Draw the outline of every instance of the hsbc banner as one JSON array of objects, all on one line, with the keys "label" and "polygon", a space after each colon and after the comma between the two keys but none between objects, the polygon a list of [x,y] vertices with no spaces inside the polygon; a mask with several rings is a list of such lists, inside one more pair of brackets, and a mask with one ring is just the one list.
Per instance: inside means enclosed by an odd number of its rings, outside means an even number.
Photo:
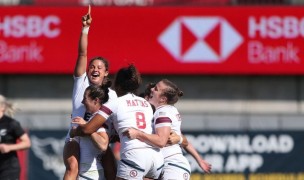
[{"label": "hsbc banner", "polygon": [[[210,179],[241,179],[270,180],[284,179],[289,180],[304,179],[304,157],[302,156],[304,147],[303,140],[304,136],[302,131],[251,131],[247,132],[239,131],[234,131],[198,132],[194,132],[184,132],[189,142],[191,142],[195,148],[205,160],[212,164],[212,170],[213,174],[209,175]],[[185,153],[191,165],[192,171],[192,177],[200,178],[202,171],[193,157],[189,154]]]},{"label": "hsbc banner", "polygon": [[[276,74],[304,74],[304,7],[202,7],[128,7],[124,8],[110,7],[98,7],[92,6],[93,23],[89,35],[89,58],[96,56],[103,56],[110,60],[111,73],[115,73],[120,67],[129,63],[134,63],[139,69],[142,74]],[[77,55],[78,38],[81,31],[81,18],[88,10],[84,7],[6,7],[0,10],[0,73],[5,74],[68,74],[72,73]]]}]

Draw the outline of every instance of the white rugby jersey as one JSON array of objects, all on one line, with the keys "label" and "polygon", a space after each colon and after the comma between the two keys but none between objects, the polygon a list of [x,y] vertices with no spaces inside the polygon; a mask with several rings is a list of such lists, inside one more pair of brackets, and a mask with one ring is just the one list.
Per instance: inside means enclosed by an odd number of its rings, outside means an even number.
[{"label": "white rugby jersey", "polygon": [[152,134],[152,127],[153,111],[151,105],[145,99],[130,93],[127,94],[109,102],[109,103],[103,105],[99,112],[100,115],[107,119],[111,115],[113,119],[113,123],[116,130],[119,135],[121,144],[120,153],[122,154],[127,151],[131,149],[138,148],[150,147],[152,146],[137,139],[130,140],[127,136],[123,136],[123,132],[129,128],[134,128],[142,131],[148,134]]},{"label": "white rugby jersey", "polygon": [[[171,127],[171,131],[174,131],[176,134],[181,135],[181,118],[177,108],[171,105],[164,105],[157,108],[154,114],[154,128],[156,129],[160,127],[169,126]],[[182,151],[180,145],[176,144],[175,145],[171,145],[161,148],[164,158],[178,153],[182,154]]]},{"label": "white rugby jersey", "polygon": [[[103,169],[103,168],[100,162],[102,155],[102,154],[101,150],[96,147],[91,137],[89,136],[82,136],[84,137],[79,137],[80,155],[80,173],[86,172],[89,171]],[[106,132],[106,128],[102,127],[98,129],[97,132]],[[89,120],[90,121],[97,113],[97,112],[93,114]]]},{"label": "white rugby jersey", "polygon": [[[79,77],[75,77],[74,75],[74,80],[72,104],[72,113],[71,117],[72,119],[78,116],[80,117],[84,117],[86,111],[84,106],[82,103],[84,93],[86,88],[90,85],[89,80],[87,76],[87,73],[85,73],[81,76]],[[109,101],[110,101],[117,98],[116,92],[109,88]]]}]

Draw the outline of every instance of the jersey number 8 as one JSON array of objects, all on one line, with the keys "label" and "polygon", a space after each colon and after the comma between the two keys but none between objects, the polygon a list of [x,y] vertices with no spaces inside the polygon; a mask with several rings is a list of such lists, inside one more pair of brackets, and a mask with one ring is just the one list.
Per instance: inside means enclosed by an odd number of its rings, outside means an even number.
[{"label": "jersey number 8", "polygon": [[136,115],[136,123],[138,128],[141,129],[145,129],[146,127],[146,123],[144,113],[140,112],[136,112],[135,117]]}]

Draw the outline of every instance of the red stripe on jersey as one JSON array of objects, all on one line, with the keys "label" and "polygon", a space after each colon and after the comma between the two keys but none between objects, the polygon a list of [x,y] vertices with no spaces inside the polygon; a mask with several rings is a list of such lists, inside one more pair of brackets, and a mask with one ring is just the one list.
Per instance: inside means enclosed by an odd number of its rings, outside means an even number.
[{"label": "red stripe on jersey", "polygon": [[108,115],[111,115],[113,113],[110,109],[103,105],[101,105],[103,106],[99,109]]},{"label": "red stripe on jersey", "polygon": [[172,123],[172,120],[168,117],[160,117],[156,119],[155,124],[166,123]]}]

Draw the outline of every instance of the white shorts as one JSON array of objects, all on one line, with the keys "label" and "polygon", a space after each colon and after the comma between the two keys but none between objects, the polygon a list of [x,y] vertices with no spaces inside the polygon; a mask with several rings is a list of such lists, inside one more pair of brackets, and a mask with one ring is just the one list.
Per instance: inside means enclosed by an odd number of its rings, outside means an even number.
[{"label": "white shorts", "polygon": [[78,180],[90,180],[88,179],[97,180],[106,180],[104,175],[104,171],[105,170],[102,169],[98,170],[82,172],[79,173]]},{"label": "white shorts", "polygon": [[121,160],[118,162],[117,177],[130,180],[142,180],[144,176],[145,177],[153,179],[158,179],[161,173],[162,169],[164,165],[164,160],[162,154],[159,149],[155,148],[142,148],[140,149],[133,149],[128,151],[121,155]]},{"label": "white shorts", "polygon": [[178,154],[165,158],[165,165],[163,169],[162,175],[160,179],[163,180],[190,180],[191,170],[190,164],[189,163],[187,159],[181,154]]}]

